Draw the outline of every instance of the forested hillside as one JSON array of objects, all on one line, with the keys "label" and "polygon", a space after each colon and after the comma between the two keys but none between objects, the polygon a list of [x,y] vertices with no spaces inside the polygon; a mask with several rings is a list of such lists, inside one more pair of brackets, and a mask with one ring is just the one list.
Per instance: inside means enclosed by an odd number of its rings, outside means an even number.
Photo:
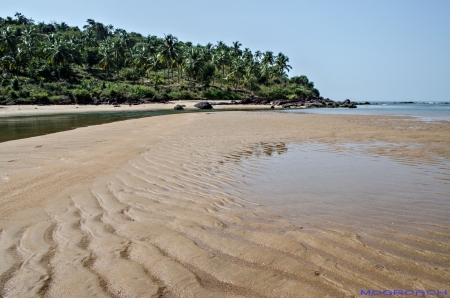
[{"label": "forested hillside", "polygon": [[282,53],[275,54],[271,50],[254,52],[237,41],[229,45],[221,41],[204,45],[179,40],[171,34],[160,37],[130,32],[88,19],[83,28],[73,27],[65,23],[51,23],[37,22],[17,12],[14,17],[0,17],[0,104],[65,104],[74,103],[85,104],[110,102],[112,98],[118,102],[162,101],[172,99],[239,99],[251,95],[274,99],[291,99],[301,97],[318,97],[319,92],[305,75],[289,78],[287,74],[291,69],[288,57]]}]

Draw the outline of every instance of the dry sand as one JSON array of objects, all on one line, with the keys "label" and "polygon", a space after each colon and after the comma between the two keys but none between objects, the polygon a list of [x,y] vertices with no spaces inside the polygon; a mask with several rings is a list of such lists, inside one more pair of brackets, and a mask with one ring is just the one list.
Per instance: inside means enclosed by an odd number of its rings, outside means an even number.
[{"label": "dry sand", "polygon": [[[446,289],[450,280],[450,227],[436,227],[419,236],[406,234],[394,239],[370,239],[348,232],[345,226],[304,228],[224,190],[221,185],[240,180],[233,173],[238,164],[231,162],[227,157],[244,152],[261,143],[296,142],[310,141],[334,144],[345,142],[372,144],[367,150],[400,160],[433,163],[438,157],[450,159],[450,126],[449,122],[427,123],[407,118],[391,117],[328,115],[307,115],[261,112],[229,112],[174,115],[130,120],[2,143],[0,148],[0,291],[5,297],[358,297],[360,289]],[[377,146],[375,142],[393,143],[395,147]]]},{"label": "dry sand", "polygon": [[[152,103],[130,106],[127,104],[121,104],[119,108],[112,105],[46,105],[39,106],[37,105],[22,105],[0,106],[0,117],[5,116],[18,116],[39,115],[75,113],[92,112],[108,112],[131,111],[142,111],[165,110],[172,110],[177,105],[184,105],[187,110],[192,109],[199,110],[193,106],[199,101],[193,101],[182,100],[178,101],[171,101],[167,103]],[[270,105],[215,105],[214,109],[260,109],[270,109]],[[230,101],[208,100],[209,103],[226,102]]]}]

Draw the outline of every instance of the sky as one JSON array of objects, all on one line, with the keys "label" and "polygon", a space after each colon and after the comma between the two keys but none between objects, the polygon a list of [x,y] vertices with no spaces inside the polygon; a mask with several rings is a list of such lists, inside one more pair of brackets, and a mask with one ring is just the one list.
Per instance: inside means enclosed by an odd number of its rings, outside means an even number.
[{"label": "sky", "polygon": [[289,76],[306,75],[323,96],[338,101],[349,98],[353,101],[450,101],[450,0],[308,0],[286,0],[282,1],[260,0],[197,0],[145,1],[129,0],[125,1],[103,0],[52,1],[46,0],[14,0],[1,3],[0,17],[13,16],[17,11],[36,21],[63,21],[72,26],[82,27],[88,19],[146,35],[157,35],[172,34],[180,40],[203,44],[223,41],[228,44],[237,41],[254,52],[270,50],[276,54],[281,52],[288,56],[292,67]]}]

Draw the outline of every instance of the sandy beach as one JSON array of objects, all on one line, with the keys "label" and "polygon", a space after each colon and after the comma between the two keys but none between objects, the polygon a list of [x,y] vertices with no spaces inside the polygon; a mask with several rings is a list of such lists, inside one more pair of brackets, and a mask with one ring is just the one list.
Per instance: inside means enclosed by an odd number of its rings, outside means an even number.
[{"label": "sandy beach", "polygon": [[[212,112],[174,115],[136,119],[83,128],[36,137],[0,143],[0,289],[2,297],[359,297],[361,289],[450,289],[450,227],[446,225],[421,227],[413,234],[394,227],[389,231],[395,238],[385,239],[369,230],[364,234],[356,234],[342,223],[323,225],[318,221],[294,222],[262,206],[258,200],[238,195],[240,191],[228,192],[229,186],[239,184],[239,157],[253,152],[255,147],[268,146],[276,149],[279,143],[320,143],[329,145],[338,151],[343,143],[361,144],[361,153],[382,155],[401,163],[435,164],[439,160],[450,160],[450,122],[428,123],[406,117],[338,115],[314,115],[248,111],[218,113]],[[117,109],[109,106],[31,107],[10,106],[0,110],[0,115],[28,115],[32,114]],[[153,109],[157,105],[123,106],[119,109]],[[166,107],[173,110],[174,104],[160,105]]]},{"label": "sandy beach", "polygon": [[[0,117],[5,116],[30,116],[39,115],[62,114],[67,114],[93,112],[107,112],[130,111],[142,111],[165,110],[173,110],[176,105],[183,105],[186,110],[199,110],[194,105],[199,101],[187,100],[180,100],[178,101],[170,101],[166,103],[153,103],[134,105],[123,104],[118,107],[114,107],[114,105],[97,105],[99,106],[91,105],[20,105],[0,106]],[[270,109],[270,105],[214,105],[214,109],[224,110],[229,109]],[[212,104],[220,102],[228,102],[230,101],[208,100]]]}]

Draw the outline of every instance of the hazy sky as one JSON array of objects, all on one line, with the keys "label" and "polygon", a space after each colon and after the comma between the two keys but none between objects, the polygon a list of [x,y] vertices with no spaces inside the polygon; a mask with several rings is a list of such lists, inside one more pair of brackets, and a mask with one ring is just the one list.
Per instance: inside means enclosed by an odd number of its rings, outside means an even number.
[{"label": "hazy sky", "polygon": [[82,27],[88,18],[131,31],[160,36],[171,33],[181,40],[204,44],[221,40],[229,44],[236,40],[252,50],[282,52],[290,58],[290,64],[293,68],[289,75],[307,75],[324,96],[336,100],[348,98],[357,101],[391,100],[395,101],[450,100],[450,0],[354,0],[350,1],[324,0],[301,1],[297,0],[274,1],[260,0],[197,0],[145,1],[129,0],[125,1],[85,0],[70,1],[28,0],[2,1],[0,16],[12,16],[17,11],[36,21],[63,21],[72,26]]}]

